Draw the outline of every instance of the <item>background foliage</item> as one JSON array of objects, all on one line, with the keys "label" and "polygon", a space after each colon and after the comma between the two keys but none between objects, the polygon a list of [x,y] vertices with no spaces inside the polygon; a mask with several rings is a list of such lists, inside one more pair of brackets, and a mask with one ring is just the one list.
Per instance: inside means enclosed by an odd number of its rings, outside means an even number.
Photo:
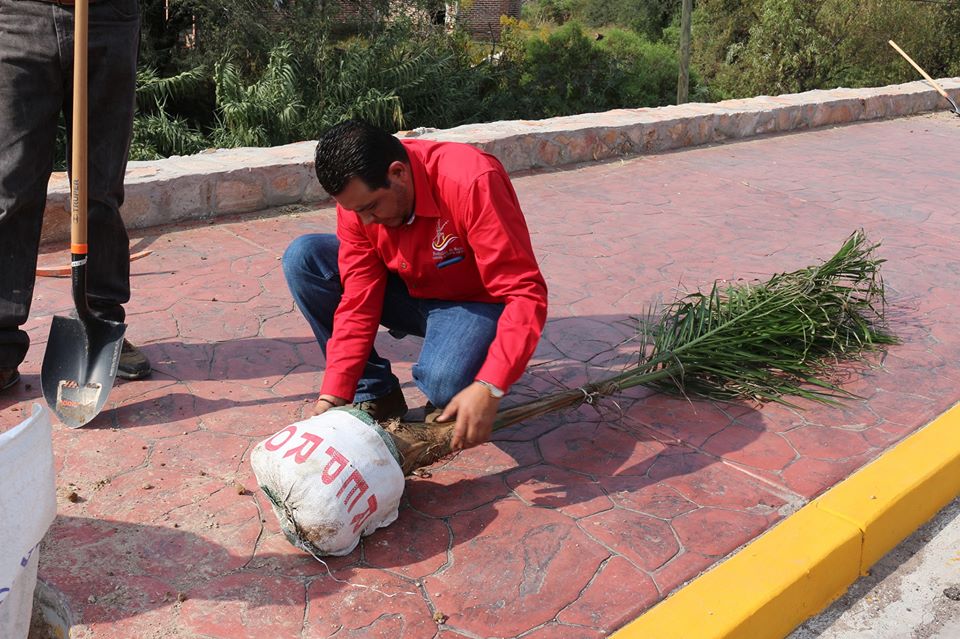
[{"label": "background foliage", "polygon": [[[386,0],[141,0],[142,36],[137,112],[131,159],[149,159],[194,153],[209,147],[274,145],[316,138],[326,128],[348,117],[364,118],[391,130],[425,127],[445,128],[471,122],[539,118],[619,108],[662,106],[675,102],[678,61],[680,0],[527,0],[519,20],[507,19],[496,42],[481,41],[434,23],[440,0],[409,0],[402,11]],[[915,72],[886,43],[893,38],[934,77],[960,76],[960,0],[695,0],[690,100],[703,101],[847,86],[875,86],[918,79]],[[341,3],[352,9],[346,17],[337,11]]]},{"label": "background foliage", "polygon": [[886,42],[892,38],[933,77],[950,77],[960,75],[960,2],[950,0],[699,0],[694,16],[693,58],[695,67],[709,80],[711,99],[794,92],[821,88],[877,86],[920,79],[915,72]]}]

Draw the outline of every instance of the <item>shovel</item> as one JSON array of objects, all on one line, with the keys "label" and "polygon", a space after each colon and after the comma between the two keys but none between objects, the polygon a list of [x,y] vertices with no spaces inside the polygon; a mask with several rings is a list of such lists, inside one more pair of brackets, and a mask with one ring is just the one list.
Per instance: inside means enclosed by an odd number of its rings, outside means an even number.
[{"label": "shovel", "polygon": [[931,77],[905,52],[892,40],[888,40],[888,44],[892,47],[909,63],[932,85],[936,91],[950,103],[954,113],[960,116],[960,108],[957,104],[943,88]]},{"label": "shovel", "polygon": [[88,175],[87,122],[87,70],[88,0],[76,0],[74,16],[75,39],[74,52],[71,177],[71,259],[72,293],[76,309],[75,317],[54,316],[41,369],[41,384],[46,402],[63,423],[72,429],[83,426],[99,413],[113,385],[118,365],[126,324],[100,319],[91,314],[86,295]]}]

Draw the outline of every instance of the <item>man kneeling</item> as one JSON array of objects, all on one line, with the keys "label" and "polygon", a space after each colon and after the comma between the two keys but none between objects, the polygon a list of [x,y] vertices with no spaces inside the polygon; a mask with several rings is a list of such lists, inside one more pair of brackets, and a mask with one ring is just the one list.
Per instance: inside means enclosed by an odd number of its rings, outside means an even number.
[{"label": "man kneeling", "polygon": [[352,402],[378,421],[403,417],[408,407],[388,361],[377,354],[373,344],[380,323],[395,336],[410,334],[423,337],[423,347],[412,371],[415,384],[425,394],[438,422],[457,419],[452,443],[454,450],[488,442],[500,400],[523,372],[538,343],[546,317],[547,289],[533,252],[526,223],[507,173],[497,159],[466,144],[400,139],[363,122],[348,121],[331,128],[316,144],[316,172],[321,185],[337,202],[337,234],[311,234],[297,238],[284,253],[283,269],[294,299],[311,326],[328,362],[315,413]]}]

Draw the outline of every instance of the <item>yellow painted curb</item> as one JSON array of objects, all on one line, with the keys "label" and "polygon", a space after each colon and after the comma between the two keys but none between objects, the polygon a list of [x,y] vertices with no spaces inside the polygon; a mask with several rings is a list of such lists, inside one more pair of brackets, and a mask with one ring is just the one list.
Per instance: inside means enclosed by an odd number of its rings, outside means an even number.
[{"label": "yellow painted curb", "polygon": [[613,639],[780,639],[838,597],[874,563],[960,493],[960,404],[956,406],[820,497],[800,509],[727,560],[685,586],[634,621],[612,635]]}]

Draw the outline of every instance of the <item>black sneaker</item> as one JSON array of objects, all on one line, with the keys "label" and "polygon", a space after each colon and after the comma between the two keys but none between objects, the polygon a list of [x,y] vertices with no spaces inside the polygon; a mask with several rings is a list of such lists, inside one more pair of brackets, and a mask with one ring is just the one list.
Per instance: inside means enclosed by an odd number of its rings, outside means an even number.
[{"label": "black sneaker", "polygon": [[10,369],[0,369],[0,391],[4,391],[15,385],[20,379],[20,375],[17,368]]},{"label": "black sneaker", "polygon": [[348,405],[348,408],[353,408],[358,409],[368,414],[373,419],[378,422],[385,421],[392,419],[400,419],[404,417],[408,409],[401,389],[398,385],[395,389],[385,396],[370,400],[363,401]]},{"label": "black sneaker", "polygon": [[151,368],[150,363],[146,356],[136,347],[124,338],[120,356],[117,373],[117,377],[128,380],[135,380],[147,377],[151,374]]}]

